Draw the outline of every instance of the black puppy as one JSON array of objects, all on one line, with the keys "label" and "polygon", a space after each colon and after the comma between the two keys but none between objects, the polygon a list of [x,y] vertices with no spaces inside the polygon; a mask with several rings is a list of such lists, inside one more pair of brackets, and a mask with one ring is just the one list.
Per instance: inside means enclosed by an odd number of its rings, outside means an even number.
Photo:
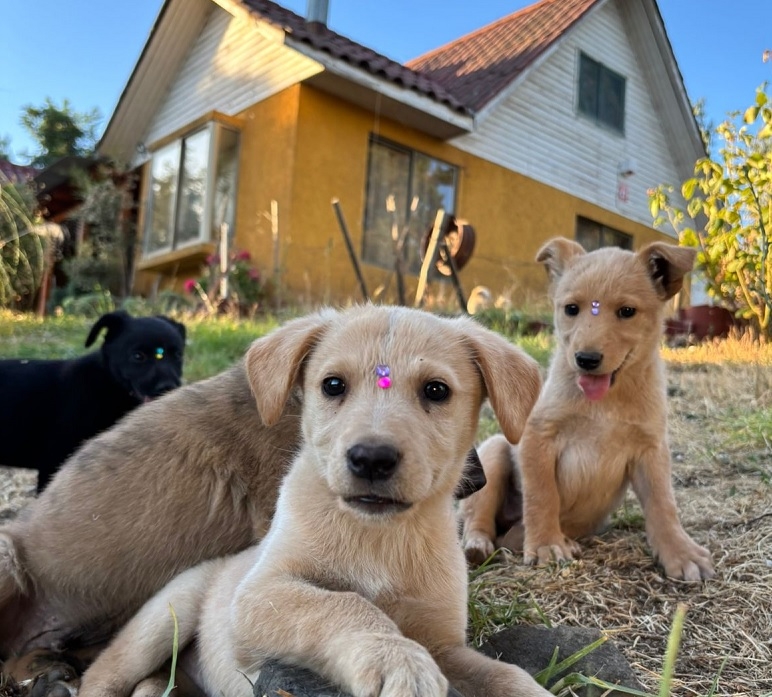
[{"label": "black puppy", "polygon": [[38,492],[42,491],[62,463],[85,441],[111,426],[135,407],[180,385],[186,331],[184,325],[164,316],[133,318],[123,310],[102,315],[92,327],[85,342],[86,347],[91,346],[103,329],[107,330],[101,349],[75,359],[65,360],[0,360],[0,465],[38,469]]}]

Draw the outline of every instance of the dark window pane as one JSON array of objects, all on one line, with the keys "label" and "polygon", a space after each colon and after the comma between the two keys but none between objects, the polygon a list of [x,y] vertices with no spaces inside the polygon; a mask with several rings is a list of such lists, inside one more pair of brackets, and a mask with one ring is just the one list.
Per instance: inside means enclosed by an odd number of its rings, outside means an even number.
[{"label": "dark window pane", "polygon": [[206,129],[186,138],[183,143],[183,163],[180,190],[180,203],[178,213],[178,220],[176,246],[202,239],[204,234],[202,225],[206,200],[207,177],[209,156],[210,130]]},{"label": "dark window pane", "polygon": [[240,138],[238,131],[225,128],[220,128],[217,146],[214,197],[212,209],[212,239],[218,239],[221,224],[227,224],[232,238],[234,231],[238,165],[239,143]]},{"label": "dark window pane", "polygon": [[420,255],[420,246],[421,240],[427,229],[433,226],[439,208],[443,208],[445,212],[452,215],[455,211],[456,167],[417,153],[413,157],[412,196],[417,200],[417,207],[411,218],[410,232],[407,247],[408,268],[415,273],[419,273],[421,264]]},{"label": "dark window pane", "polygon": [[600,64],[581,53],[580,58],[579,91],[578,108],[580,112],[593,118],[597,118],[598,110],[599,72]]},{"label": "dark window pane", "polygon": [[[366,262],[389,268],[393,267],[394,259],[392,230],[396,222],[396,229],[401,230],[404,225],[409,204],[410,153],[378,142],[372,142],[370,150],[367,185],[367,197],[363,243],[363,258]],[[393,212],[386,207],[393,203]]]},{"label": "dark window pane", "polygon": [[363,261],[391,269],[394,264],[394,242],[396,237],[407,231],[404,249],[407,270],[416,274],[420,269],[420,243],[427,229],[433,224],[437,211],[441,207],[449,214],[454,214],[458,170],[454,166],[419,153],[374,140],[371,144],[368,169],[367,196],[363,242]]},{"label": "dark window pane", "polygon": [[604,227],[602,229],[602,246],[617,246],[628,250],[632,249],[632,236],[626,234],[612,228]]},{"label": "dark window pane", "polygon": [[602,69],[600,76],[600,95],[598,119],[603,123],[620,131],[624,131],[625,78],[607,69]]},{"label": "dark window pane", "polygon": [[625,98],[626,82],[625,78],[582,53],[580,57],[577,109],[580,113],[593,119],[597,122],[610,127],[620,132],[624,132]]},{"label": "dark window pane", "polygon": [[602,247],[615,246],[628,250],[632,250],[633,237],[628,234],[601,224],[586,218],[578,217],[576,225],[576,241],[587,251],[593,251]]},{"label": "dark window pane", "polygon": [[154,155],[151,170],[151,177],[149,203],[149,212],[146,229],[146,254],[166,249],[171,249],[172,243],[177,186],[179,175],[180,143],[176,142],[160,150]]},{"label": "dark window pane", "polygon": [[601,246],[600,226],[599,224],[585,218],[577,218],[576,241],[587,251],[593,251]]}]

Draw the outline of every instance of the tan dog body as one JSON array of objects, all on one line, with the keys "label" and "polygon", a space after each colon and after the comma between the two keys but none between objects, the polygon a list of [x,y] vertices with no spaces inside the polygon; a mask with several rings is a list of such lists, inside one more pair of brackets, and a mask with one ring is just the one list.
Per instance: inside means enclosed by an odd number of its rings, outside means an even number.
[{"label": "tan dog body", "polygon": [[[275,657],[312,669],[358,697],[445,697],[449,682],[469,697],[548,694],[518,667],[487,658],[466,646],[466,565],[456,531],[453,497],[473,442],[480,406],[487,395],[510,438],[517,439],[539,388],[537,364],[501,338],[467,319],[448,320],[405,308],[366,307],[341,313],[325,313],[293,322],[252,346],[246,361],[261,415],[267,426],[275,423],[296,381],[303,385],[302,446],[282,484],[272,526],[261,544],[234,557],[196,567],[178,577],[147,604],[85,674],[80,697],[128,694],[170,655],[172,631],[167,605],[171,604],[180,619],[182,643],[198,637],[194,667],[207,694],[250,695],[253,690],[244,675],[253,679],[266,659]],[[391,385],[379,388],[374,368],[389,366]]]},{"label": "tan dog body", "polygon": [[[572,240],[554,239],[543,247],[536,259],[544,263],[551,278],[555,312],[556,348],[545,384],[518,446],[511,446],[503,436],[495,436],[478,449],[489,484],[462,504],[467,555],[478,562],[491,554],[496,544],[523,550],[526,563],[571,559],[580,550],[575,540],[598,532],[622,501],[628,485],[632,485],[644,511],[648,541],[669,576],[697,582],[714,574],[710,554],[691,540],[679,522],[671,482],[671,465],[667,437],[666,383],[659,348],[666,301],[680,289],[683,276],[693,267],[694,251],[656,242],[636,254],[615,248],[605,248],[588,254]],[[506,498],[513,487],[522,492],[522,519],[503,535],[501,512]]]},{"label": "tan dog body", "polygon": [[260,420],[244,367],[241,363],[221,375],[181,388],[135,411],[115,427],[89,442],[66,463],[46,490],[13,521],[0,529],[0,658],[35,648],[65,645],[72,639],[89,643],[106,638],[177,573],[206,559],[236,552],[263,536],[269,526],[279,485],[299,439],[299,402],[291,398],[279,423],[267,430]]}]

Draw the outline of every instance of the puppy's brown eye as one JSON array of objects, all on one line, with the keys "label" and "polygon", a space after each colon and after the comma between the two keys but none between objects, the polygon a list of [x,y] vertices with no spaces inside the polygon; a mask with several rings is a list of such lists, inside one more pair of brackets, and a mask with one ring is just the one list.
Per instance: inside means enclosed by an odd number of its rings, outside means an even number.
[{"label": "puppy's brown eye", "polygon": [[450,388],[445,383],[438,381],[429,381],[424,387],[424,395],[428,400],[436,402],[446,401],[450,394]]},{"label": "puppy's brown eye", "polygon": [[633,317],[636,313],[636,308],[625,306],[620,308],[617,312],[618,317],[626,319]]},{"label": "puppy's brown eye", "polygon": [[564,309],[565,314],[569,316],[575,316],[579,314],[579,305],[571,303],[573,304],[567,304]]},{"label": "puppy's brown eye", "polygon": [[346,389],[346,384],[343,379],[334,376],[323,379],[322,388],[325,395],[332,397],[342,396]]}]

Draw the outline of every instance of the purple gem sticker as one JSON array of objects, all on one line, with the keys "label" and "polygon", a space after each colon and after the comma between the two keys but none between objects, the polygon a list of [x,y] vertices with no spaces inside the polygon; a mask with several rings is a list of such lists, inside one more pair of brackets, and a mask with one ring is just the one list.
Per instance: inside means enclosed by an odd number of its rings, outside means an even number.
[{"label": "purple gem sticker", "polygon": [[379,388],[383,389],[387,389],[391,386],[390,369],[387,365],[379,364],[375,367],[375,371],[377,378],[377,384]]},{"label": "purple gem sticker", "polygon": [[600,302],[595,300],[591,302],[591,314],[595,316],[597,316],[600,312]]}]

